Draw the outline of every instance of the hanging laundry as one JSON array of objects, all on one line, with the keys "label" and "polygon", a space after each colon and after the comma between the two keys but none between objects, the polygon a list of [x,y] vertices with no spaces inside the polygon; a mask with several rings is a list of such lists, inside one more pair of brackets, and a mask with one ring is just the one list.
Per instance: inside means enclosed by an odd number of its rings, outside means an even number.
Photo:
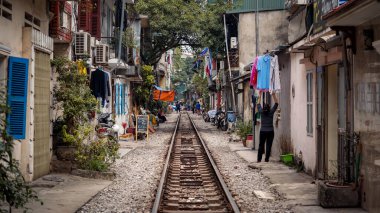
[{"label": "hanging laundry", "polygon": [[98,98],[98,97],[102,98],[102,106],[104,106],[106,101],[111,94],[110,89],[109,77],[108,73],[105,72],[100,69],[97,69],[91,73],[90,87],[94,96]]},{"label": "hanging laundry", "polygon": [[258,57],[255,57],[254,61],[253,59],[253,64],[251,69],[250,84],[255,90],[257,87],[257,65]]},{"label": "hanging laundry", "polygon": [[271,58],[269,54],[265,54],[267,55],[260,56],[258,59],[257,66],[257,89],[263,91],[269,91],[270,77]]},{"label": "hanging laundry", "polygon": [[270,82],[269,91],[277,92],[280,91],[281,87],[280,82],[280,77],[279,68],[278,57],[277,55],[273,55],[275,56],[271,58],[270,79]]}]

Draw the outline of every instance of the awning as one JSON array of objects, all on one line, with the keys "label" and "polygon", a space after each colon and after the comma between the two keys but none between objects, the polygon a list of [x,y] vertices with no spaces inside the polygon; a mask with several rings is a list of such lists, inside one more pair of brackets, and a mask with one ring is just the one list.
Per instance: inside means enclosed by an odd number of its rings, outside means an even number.
[{"label": "awning", "polygon": [[175,95],[175,91],[170,90],[168,91],[155,89],[153,92],[153,99],[156,100],[167,101],[171,102],[174,101]]},{"label": "awning", "polygon": [[380,12],[380,1],[376,0],[352,0],[336,8],[324,16],[323,15],[323,19],[327,21],[327,26],[357,26],[377,17],[380,15],[379,10]]}]

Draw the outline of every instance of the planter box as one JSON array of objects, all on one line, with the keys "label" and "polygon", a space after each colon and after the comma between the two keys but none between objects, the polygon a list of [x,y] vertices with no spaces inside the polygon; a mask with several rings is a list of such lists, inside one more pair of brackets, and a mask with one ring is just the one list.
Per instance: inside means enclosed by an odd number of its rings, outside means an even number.
[{"label": "planter box", "polygon": [[77,148],[74,146],[62,146],[60,145],[56,147],[56,155],[58,160],[74,161],[75,159],[75,153]]},{"label": "planter box", "polygon": [[287,165],[289,165],[293,163],[293,154],[287,154],[283,155],[280,155],[280,157],[281,161]]},{"label": "planter box", "polygon": [[323,182],[319,182],[318,187],[318,199],[322,207],[329,208],[355,207],[359,206],[359,193],[350,186],[346,185],[347,186],[331,185],[330,184]]}]

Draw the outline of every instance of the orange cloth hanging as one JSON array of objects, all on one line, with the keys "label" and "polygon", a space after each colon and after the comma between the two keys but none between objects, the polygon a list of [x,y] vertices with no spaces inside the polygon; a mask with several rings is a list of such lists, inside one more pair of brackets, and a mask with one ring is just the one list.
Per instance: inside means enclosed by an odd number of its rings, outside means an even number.
[{"label": "orange cloth hanging", "polygon": [[175,95],[175,91],[169,90],[171,91],[155,90],[153,92],[153,99],[156,100],[167,101],[171,102],[174,101]]}]

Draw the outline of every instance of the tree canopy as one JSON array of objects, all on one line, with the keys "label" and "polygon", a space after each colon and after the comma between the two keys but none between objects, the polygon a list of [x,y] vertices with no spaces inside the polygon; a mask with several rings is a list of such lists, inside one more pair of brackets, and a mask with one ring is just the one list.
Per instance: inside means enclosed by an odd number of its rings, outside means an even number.
[{"label": "tree canopy", "polygon": [[219,0],[212,4],[206,4],[207,1],[193,0],[137,0],[135,7],[136,11],[140,14],[148,15],[149,19],[150,27],[151,44],[144,50],[142,57],[145,64],[153,65],[158,62],[162,54],[171,49],[184,45],[188,45],[196,49],[205,47],[209,47],[213,51],[223,52],[224,48],[224,31],[222,15],[231,5],[223,0]]}]

